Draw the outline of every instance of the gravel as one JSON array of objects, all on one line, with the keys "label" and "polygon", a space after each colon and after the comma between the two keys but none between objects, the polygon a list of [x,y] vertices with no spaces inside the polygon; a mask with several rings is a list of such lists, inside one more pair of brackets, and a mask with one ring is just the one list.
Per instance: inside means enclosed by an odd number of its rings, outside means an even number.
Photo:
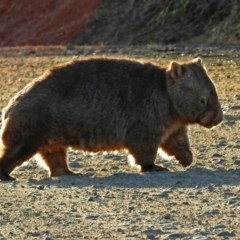
[{"label": "gravel", "polygon": [[[239,140],[240,119],[239,100],[240,70],[238,66],[229,61],[231,55],[235,62],[239,63],[239,52],[227,53],[215,51],[215,57],[211,57],[211,51],[205,53],[204,61],[212,78],[216,80],[220,100],[226,108],[223,124],[209,131],[197,126],[190,127],[189,132],[194,158],[194,165],[184,170],[175,159],[166,160],[158,156],[157,162],[169,168],[170,172],[155,172],[142,174],[128,164],[126,151],[92,154],[75,151],[69,151],[69,165],[74,171],[79,172],[79,176],[67,176],[56,178],[49,178],[47,171],[38,166],[34,158],[29,161],[28,165],[24,165],[15,170],[12,175],[18,179],[13,182],[0,182],[0,240],[17,239],[121,239],[178,239],[189,240],[240,239],[240,172],[239,165],[240,159]],[[19,72],[24,71],[20,63],[25,63],[24,59],[34,66],[50,65],[54,62],[66,61],[73,56],[64,56],[32,57],[6,58],[0,62],[1,69],[7,69],[8,63],[19,65]],[[141,50],[137,57],[144,57],[152,60],[168,62],[174,58],[183,60],[193,58],[197,53],[187,53],[182,56],[176,52],[155,54],[151,51],[143,54]],[[231,76],[226,83],[226,75]]]}]

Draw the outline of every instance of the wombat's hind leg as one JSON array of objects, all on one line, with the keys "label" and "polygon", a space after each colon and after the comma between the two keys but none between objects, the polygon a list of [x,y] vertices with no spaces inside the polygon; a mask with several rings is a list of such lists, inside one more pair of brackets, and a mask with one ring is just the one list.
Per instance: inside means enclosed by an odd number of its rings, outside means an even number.
[{"label": "wombat's hind leg", "polygon": [[26,161],[34,155],[35,153],[34,149],[29,148],[31,147],[24,146],[26,147],[20,146],[13,146],[9,147],[1,146],[0,166],[0,179],[3,181],[11,180],[15,180],[15,178],[11,177],[10,174],[16,167],[21,165],[24,161]]},{"label": "wombat's hind leg", "polygon": [[150,171],[148,172],[157,171],[167,171],[169,170],[161,166],[155,164],[155,161],[157,153],[158,148],[157,147],[149,146],[143,144],[141,147],[141,145],[137,146],[132,146],[128,147],[129,152],[133,157],[135,161],[134,163],[139,166],[140,166],[141,170],[141,172],[143,172]]},{"label": "wombat's hind leg", "polygon": [[65,175],[76,175],[75,173],[70,170],[69,169],[67,163],[67,151],[66,147],[56,144],[51,144],[53,145],[48,145],[40,148],[39,152],[38,152],[50,170],[50,176],[53,177]]}]

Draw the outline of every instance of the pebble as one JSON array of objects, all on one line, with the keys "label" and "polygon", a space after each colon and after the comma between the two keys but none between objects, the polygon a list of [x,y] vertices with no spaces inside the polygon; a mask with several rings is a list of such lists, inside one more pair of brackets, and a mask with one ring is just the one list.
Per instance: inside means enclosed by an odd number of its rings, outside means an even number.
[{"label": "pebble", "polygon": [[41,234],[38,232],[30,232],[32,233],[28,232],[28,235],[30,235],[34,237],[39,237]]},{"label": "pebble", "polygon": [[162,230],[158,229],[148,229],[144,231],[143,232],[143,233],[148,234],[152,234],[157,235],[164,234],[164,232]]},{"label": "pebble", "polygon": [[120,228],[118,228],[117,231],[118,232],[122,234],[124,234],[124,230]]},{"label": "pebble", "polygon": [[168,198],[169,196],[169,191],[163,191],[163,192],[156,195],[159,197],[164,198]]},{"label": "pebble", "polygon": [[212,238],[205,236],[196,236],[191,239],[193,240],[211,240]]},{"label": "pebble", "polygon": [[231,205],[236,203],[239,202],[239,198],[236,196],[231,196],[233,197],[229,197],[227,200],[227,205]]},{"label": "pebble", "polygon": [[236,94],[235,96],[234,94],[234,98],[237,100],[240,100],[240,94]]},{"label": "pebble", "polygon": [[223,157],[222,156],[222,155],[217,153],[216,153],[211,156],[217,158]]},{"label": "pebble", "polygon": [[222,224],[219,224],[215,226],[210,228],[211,232],[212,231],[216,229],[224,229],[226,226]]},{"label": "pebble", "polygon": [[156,239],[155,235],[151,233],[149,234],[147,234],[147,239]]},{"label": "pebble", "polygon": [[163,217],[166,219],[171,219],[171,215],[169,214],[167,214]]},{"label": "pebble", "polygon": [[212,210],[203,212],[201,215],[216,215],[220,214],[220,213],[219,209],[214,209]]},{"label": "pebble", "polygon": [[121,169],[117,166],[111,166],[110,169],[114,170],[118,170]]},{"label": "pebble", "polygon": [[85,219],[97,220],[99,216],[97,215],[87,215],[86,214]]},{"label": "pebble", "polygon": [[220,234],[219,232],[217,236],[221,236],[228,237],[235,236],[235,233],[234,232],[226,231],[221,231]]},{"label": "pebble", "polygon": [[78,159],[76,159],[69,164],[72,168],[80,168],[81,166],[78,161]]},{"label": "pebble", "polygon": [[173,233],[168,235],[167,234],[167,239],[181,239],[187,236],[186,234],[182,233]]},{"label": "pebble", "polygon": [[44,190],[45,186],[44,185],[40,185],[36,188],[39,190]]},{"label": "pebble", "polygon": [[236,160],[235,159],[233,163],[239,166],[240,164],[240,159]]}]

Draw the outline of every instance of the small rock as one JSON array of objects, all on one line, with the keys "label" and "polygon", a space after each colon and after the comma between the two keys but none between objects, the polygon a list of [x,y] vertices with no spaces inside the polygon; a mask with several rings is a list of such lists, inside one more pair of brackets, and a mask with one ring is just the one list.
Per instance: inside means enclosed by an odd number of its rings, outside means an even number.
[{"label": "small rock", "polygon": [[219,224],[215,226],[210,228],[211,231],[217,229],[224,229],[226,226],[222,224]]},{"label": "small rock", "polygon": [[36,188],[39,190],[44,190],[45,186],[44,185],[40,185]]},{"label": "small rock", "polygon": [[154,235],[155,234],[149,233],[151,234],[147,234],[147,239],[156,239]]},{"label": "small rock", "polygon": [[37,237],[41,236],[42,235],[38,232],[34,232],[30,234],[32,235],[30,236]]},{"label": "small rock", "polygon": [[119,170],[119,167],[117,166],[113,166],[111,167],[110,168],[110,169],[115,170]]},{"label": "small rock", "polygon": [[89,168],[85,171],[89,172],[93,172],[96,171],[92,168]]},{"label": "small rock", "polygon": [[235,96],[234,94],[234,98],[237,100],[240,100],[240,94],[236,94]]},{"label": "small rock", "polygon": [[231,196],[233,197],[229,197],[227,200],[227,205],[231,205],[237,203],[239,200],[239,198],[235,196]]},{"label": "small rock", "polygon": [[203,212],[201,215],[216,215],[220,214],[220,211],[218,209],[214,209],[212,210]]},{"label": "small rock", "polygon": [[70,165],[72,168],[79,168],[82,166],[78,163],[80,162],[78,162],[75,160],[71,162]]},{"label": "small rock", "polygon": [[97,220],[99,216],[97,215],[87,215],[86,214],[85,219]]},{"label": "small rock", "polygon": [[238,160],[234,160],[233,163],[239,166],[240,164],[240,159],[236,159]]},{"label": "small rock", "polygon": [[228,144],[225,140],[221,140],[218,144],[218,146],[227,146]]},{"label": "small rock", "polygon": [[168,235],[167,234],[167,239],[181,239],[187,236],[186,234],[182,233],[173,233]]},{"label": "small rock", "polygon": [[131,206],[128,207],[129,211],[133,211],[135,207]]},{"label": "small rock", "polygon": [[166,219],[171,219],[171,215],[169,214],[167,214],[163,217]]},{"label": "small rock", "polygon": [[146,215],[150,213],[146,210],[145,210],[138,212],[142,215]]},{"label": "small rock", "polygon": [[148,229],[144,231],[143,232],[143,233],[148,234],[159,235],[164,233],[162,230],[158,229]]},{"label": "small rock", "polygon": [[118,228],[117,231],[118,232],[122,234],[124,234],[124,230],[120,228]]},{"label": "small rock", "polygon": [[156,196],[163,198],[168,198],[169,196],[169,191],[164,191]]},{"label": "small rock", "polygon": [[221,231],[220,234],[219,232],[217,236],[222,236],[227,237],[236,236],[234,232],[225,231]]},{"label": "small rock", "polygon": [[193,240],[211,240],[212,238],[205,236],[196,236],[191,239]]},{"label": "small rock", "polygon": [[153,201],[153,198],[149,197],[145,199],[147,200],[145,201]]},{"label": "small rock", "polygon": [[214,190],[214,186],[212,185],[211,185],[207,187],[207,189],[210,193],[211,192]]},{"label": "small rock", "polygon": [[212,162],[215,164],[222,164],[227,161],[224,159],[214,159]]},{"label": "small rock", "polygon": [[217,158],[223,157],[222,156],[222,155],[217,153],[216,153],[211,156]]}]

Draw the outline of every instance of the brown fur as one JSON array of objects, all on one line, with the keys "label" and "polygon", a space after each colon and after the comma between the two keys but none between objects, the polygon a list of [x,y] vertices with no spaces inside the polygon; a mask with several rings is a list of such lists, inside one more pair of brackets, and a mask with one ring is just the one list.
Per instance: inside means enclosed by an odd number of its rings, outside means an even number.
[{"label": "brown fur", "polygon": [[154,171],[167,170],[162,167],[154,164],[158,149],[162,148],[167,154],[174,156],[184,168],[192,163],[192,157],[187,132],[187,125],[197,123],[208,128],[215,126],[222,121],[222,112],[215,88],[199,58],[186,63],[171,62],[167,68],[152,64],[128,59],[100,58],[90,58],[75,61],[52,68],[21,91],[10,101],[3,114],[3,124],[1,134],[0,180],[14,179],[9,175],[15,168],[34,155],[38,153],[49,168],[51,176],[70,175],[74,174],[67,166],[67,147],[94,152],[127,149],[134,158],[136,164],[140,166],[142,171]]}]

